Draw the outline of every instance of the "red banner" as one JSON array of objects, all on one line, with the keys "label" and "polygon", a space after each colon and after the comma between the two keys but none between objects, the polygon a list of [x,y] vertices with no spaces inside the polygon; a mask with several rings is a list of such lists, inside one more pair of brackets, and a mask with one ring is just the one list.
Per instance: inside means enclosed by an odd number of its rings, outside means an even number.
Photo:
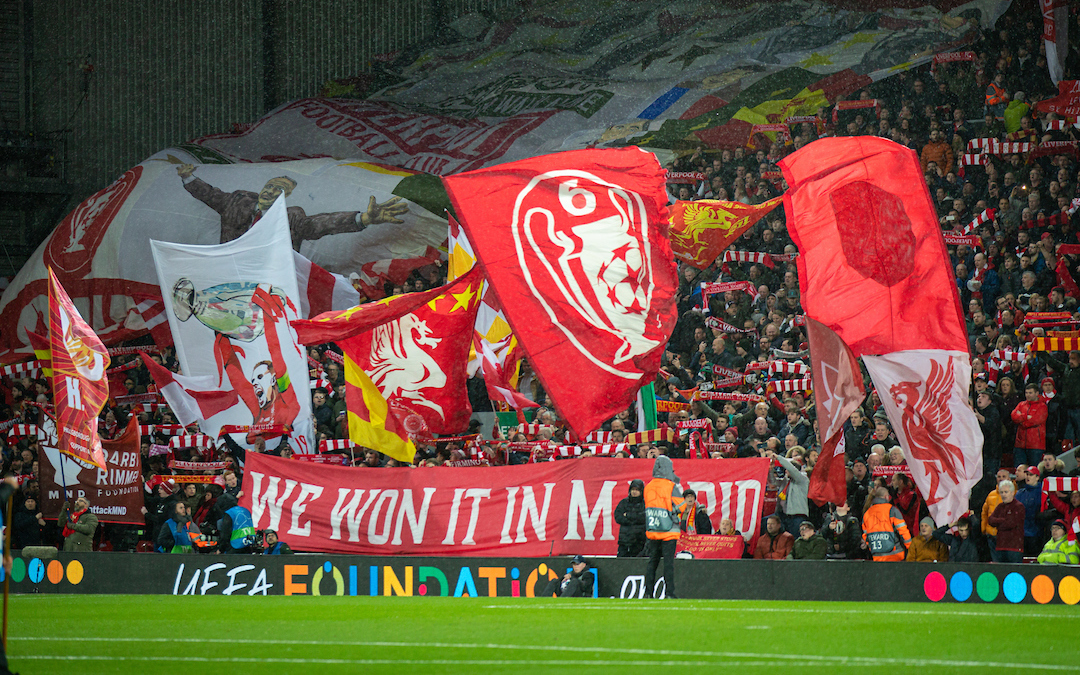
[{"label": "red banner", "polygon": [[678,542],[677,553],[690,553],[694,559],[738,559],[742,557],[746,543],[740,535],[692,535],[683,533]]},{"label": "red banner", "polygon": [[[133,417],[121,435],[115,440],[101,440],[105,461],[104,470],[61,453],[56,448],[55,426],[50,419],[42,426],[39,435],[43,448],[40,464],[40,510],[46,518],[58,518],[64,499],[72,503],[78,496],[85,496],[89,501],[91,510],[101,522],[143,525],[145,521],[141,512],[144,502],[141,490],[143,483],[140,452],[140,437],[138,421]],[[66,495],[61,493],[63,487]]]},{"label": "red banner", "polygon": [[[505,467],[399,468],[372,469],[333,467],[251,453],[245,467],[241,504],[251,510],[255,529],[274,529],[296,550],[373,555],[492,556],[615,555],[619,527],[614,522],[613,513],[632,479],[651,480],[653,461],[588,458]],[[684,487],[693,488],[716,526],[724,518],[730,518],[740,532],[757,533],[762,513],[769,461],[764,459],[733,459],[708,462],[674,459],[674,468]]]}]

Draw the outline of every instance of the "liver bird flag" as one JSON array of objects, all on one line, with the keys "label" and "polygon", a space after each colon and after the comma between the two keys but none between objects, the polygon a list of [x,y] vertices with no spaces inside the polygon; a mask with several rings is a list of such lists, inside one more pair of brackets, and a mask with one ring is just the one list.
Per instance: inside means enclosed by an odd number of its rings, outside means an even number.
[{"label": "liver bird flag", "polygon": [[669,242],[664,173],[653,154],[632,147],[612,150],[581,150],[541,156],[442,178],[453,205],[500,305],[545,389],[577,436],[582,437],[634,402],[639,388],[653,379],[676,320],[674,297],[677,287],[676,270]]},{"label": "liver bird flag", "polygon": [[98,432],[97,417],[109,398],[109,391],[106,371],[110,364],[108,351],[79,313],[50,268],[49,273],[49,338],[54,399],[59,450],[78,460],[105,470],[105,458]]},{"label": "liver bird flag", "polygon": [[479,270],[474,268],[451,284],[420,293],[401,295],[339,312],[326,313],[312,320],[292,322],[302,344],[337,342],[345,356],[346,399],[350,440],[403,461],[412,462],[416,450],[412,438],[428,438],[433,433],[456,433],[464,430],[471,414],[466,387],[466,367],[483,280]]},{"label": "liver bird flag", "polygon": [[966,394],[971,375],[967,340],[957,291],[952,279],[946,247],[915,152],[885,139],[869,137],[821,138],[779,162],[789,186],[784,198],[790,234],[801,252],[797,262],[806,315],[834,331],[865,363],[906,456],[914,480],[937,524],[950,523],[967,510],[971,487],[982,475],[982,435]]},{"label": "liver bird flag", "polygon": [[713,200],[679,201],[669,207],[671,215],[670,243],[675,257],[698,269],[704,269],[710,266],[722,252],[752,226],[781,203],[783,197],[777,197],[756,205],[747,205],[740,202]]}]

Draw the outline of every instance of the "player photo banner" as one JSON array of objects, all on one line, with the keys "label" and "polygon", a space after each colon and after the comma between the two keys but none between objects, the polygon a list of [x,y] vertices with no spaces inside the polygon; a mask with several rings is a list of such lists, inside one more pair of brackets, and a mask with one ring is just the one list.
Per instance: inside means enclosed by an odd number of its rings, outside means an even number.
[{"label": "player photo banner", "polygon": [[110,364],[108,351],[82,318],[50,268],[49,313],[49,339],[53,390],[59,440],[57,446],[62,452],[99,468],[104,468],[105,460],[97,430],[97,417],[110,396],[106,372]]},{"label": "player photo banner", "polygon": [[102,440],[104,467],[87,466],[59,451],[55,422],[47,416],[36,432],[42,448],[40,460],[40,511],[47,518],[58,518],[64,500],[71,502],[80,495],[89,498],[91,512],[102,522],[144,525],[145,519],[141,510],[144,505],[142,493],[143,479],[141,468],[140,445],[141,437],[137,418],[132,417],[127,427],[117,438]]},{"label": "player photo banner", "polygon": [[[618,527],[613,513],[632,480],[651,475],[653,461],[592,458],[501,467],[460,467],[433,469],[388,468],[377,471],[304,462],[251,453],[245,465],[241,504],[251,510],[255,529],[274,529],[297,550],[370,555],[504,556],[613,555],[617,552]],[[739,532],[755,533],[746,544],[752,548],[758,533],[767,483],[768,459],[757,458],[714,461],[673,460],[683,489],[693,488],[716,528],[723,518],[730,518]]]},{"label": "player photo banner", "polygon": [[[235,393],[236,403],[222,410],[219,403],[227,397],[216,397],[212,406],[199,405],[203,414],[214,413],[199,421],[202,431],[216,438],[222,425],[273,425],[290,428],[288,442],[296,453],[314,452],[307,363],[288,321],[299,319],[300,299],[284,199],[280,197],[244,235],[225,244],[204,246],[183,245],[154,241],[151,246],[178,356],[186,381],[177,380],[181,389],[190,383],[204,394],[212,390]],[[257,431],[232,436],[237,442],[251,444],[260,436]]]},{"label": "player photo banner", "polygon": [[654,378],[677,316],[673,297],[677,287],[676,270],[669,243],[664,172],[653,154],[634,147],[611,150],[582,150],[542,156],[443,178],[457,215],[498,300],[545,388],[563,413],[575,434],[582,437],[634,401],[641,386]]}]

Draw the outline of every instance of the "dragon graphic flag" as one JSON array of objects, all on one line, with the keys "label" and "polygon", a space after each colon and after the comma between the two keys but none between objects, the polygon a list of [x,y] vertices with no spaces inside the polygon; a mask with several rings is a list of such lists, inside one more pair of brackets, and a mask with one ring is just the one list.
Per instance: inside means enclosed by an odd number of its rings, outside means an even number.
[{"label": "dragon graphic flag", "polygon": [[669,242],[664,173],[653,154],[632,147],[609,150],[579,150],[537,157],[445,177],[443,182],[480,264],[511,327],[544,386],[575,433],[582,437],[633,402],[640,387],[653,379],[677,317],[673,296],[677,287],[675,266]]},{"label": "dragon graphic flag", "polygon": [[108,351],[82,317],[50,268],[49,273],[49,339],[53,390],[59,451],[79,460],[105,470],[105,458],[98,432],[97,417],[109,398],[109,391],[106,371],[110,364]]},{"label": "dragon graphic flag", "polygon": [[915,482],[926,501],[929,511],[939,525],[953,522],[967,511],[971,488],[981,477],[983,436],[973,412],[968,406],[968,387],[971,380],[971,368],[968,353],[939,350],[907,350],[879,356],[864,356],[864,362],[877,389],[888,418],[904,451]]},{"label": "dragon graphic flag", "polygon": [[669,207],[671,227],[670,236],[671,248],[676,258],[698,269],[704,269],[710,266],[722,252],[752,226],[781,203],[783,197],[777,197],[756,205],[747,205],[740,202],[713,200],[679,201]]},{"label": "dragon graphic flag", "polygon": [[915,152],[887,140],[873,137],[823,138],[784,158],[779,164],[790,187],[784,197],[789,232],[801,252],[797,262],[805,314],[835,332],[856,356],[862,356],[905,454],[915,481],[938,525],[951,522],[966,511],[972,485],[981,477],[982,433],[968,402],[969,366],[967,336],[944,242]]}]

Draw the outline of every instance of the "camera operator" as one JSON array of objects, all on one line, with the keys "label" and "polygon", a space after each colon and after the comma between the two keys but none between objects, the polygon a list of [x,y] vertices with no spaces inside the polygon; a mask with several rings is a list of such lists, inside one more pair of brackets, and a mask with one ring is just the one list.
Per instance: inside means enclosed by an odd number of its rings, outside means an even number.
[{"label": "camera operator", "polygon": [[290,555],[294,553],[287,544],[279,540],[276,531],[267,529],[264,533],[265,550],[262,552],[267,555]]}]

